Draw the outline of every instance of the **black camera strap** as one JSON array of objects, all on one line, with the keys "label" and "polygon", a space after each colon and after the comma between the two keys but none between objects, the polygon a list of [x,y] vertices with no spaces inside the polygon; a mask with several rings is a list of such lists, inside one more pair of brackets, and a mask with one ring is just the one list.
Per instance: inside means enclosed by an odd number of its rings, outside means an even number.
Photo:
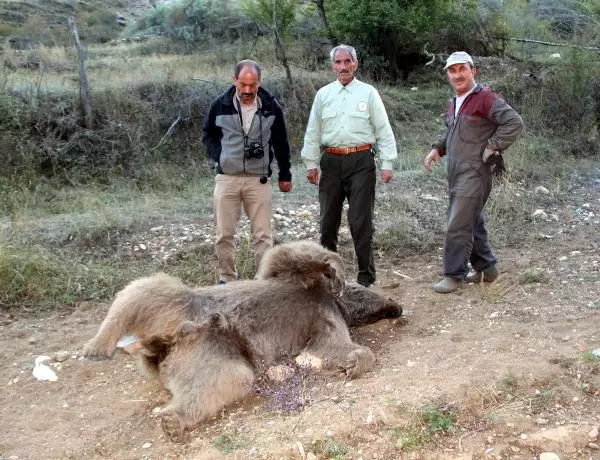
[{"label": "black camera strap", "polygon": [[[237,107],[238,115],[240,122],[240,127],[243,133],[244,153],[244,170],[246,158],[245,152],[249,149],[248,141],[249,143],[249,133],[251,129],[252,123],[250,123],[250,127],[247,134],[244,128],[244,123],[242,115],[242,110],[239,98],[236,93],[234,97]],[[259,120],[260,140],[260,145],[264,148],[263,137],[262,114],[262,107],[260,99],[257,94],[256,98],[257,108],[255,115],[258,115]],[[267,166],[269,159],[269,153],[267,149],[262,157],[264,174],[261,176],[260,181],[264,185],[267,181]]]}]

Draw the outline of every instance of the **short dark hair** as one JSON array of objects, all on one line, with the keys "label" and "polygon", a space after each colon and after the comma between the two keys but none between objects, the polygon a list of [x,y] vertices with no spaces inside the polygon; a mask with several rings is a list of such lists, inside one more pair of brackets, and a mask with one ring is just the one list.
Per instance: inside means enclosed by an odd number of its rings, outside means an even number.
[{"label": "short dark hair", "polygon": [[236,64],[234,76],[237,79],[243,68],[248,67],[254,68],[257,73],[258,79],[259,81],[261,78],[261,71],[260,67],[255,61],[248,59],[240,61]]}]

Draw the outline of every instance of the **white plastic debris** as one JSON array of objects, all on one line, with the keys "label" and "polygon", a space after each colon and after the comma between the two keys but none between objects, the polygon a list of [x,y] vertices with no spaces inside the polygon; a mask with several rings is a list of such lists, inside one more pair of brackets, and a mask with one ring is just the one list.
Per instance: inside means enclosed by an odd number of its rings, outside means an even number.
[{"label": "white plastic debris", "polygon": [[49,367],[43,364],[43,362],[51,360],[50,356],[38,356],[35,360],[35,366],[32,373],[35,378],[40,381],[57,381],[58,378],[55,372]]},{"label": "white plastic debris", "polygon": [[137,336],[128,335],[123,337],[117,342],[116,347],[121,348],[129,354],[134,354],[140,351],[142,347],[140,340]]},{"label": "white plastic debris", "polygon": [[130,345],[138,341],[137,337],[133,336],[124,336],[117,342],[116,346],[120,348],[125,348]]}]

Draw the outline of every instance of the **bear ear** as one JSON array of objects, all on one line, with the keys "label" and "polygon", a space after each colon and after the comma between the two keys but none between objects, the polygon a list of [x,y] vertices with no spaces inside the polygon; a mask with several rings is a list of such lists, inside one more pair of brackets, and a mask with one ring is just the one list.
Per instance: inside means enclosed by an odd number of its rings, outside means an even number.
[{"label": "bear ear", "polygon": [[345,285],[345,278],[342,264],[338,260],[331,258],[327,262],[326,266],[327,266],[326,270],[323,272],[324,276],[329,280],[329,286],[330,290],[333,295],[341,296]]},{"label": "bear ear", "polygon": [[327,265],[327,269],[323,271],[323,275],[327,280],[327,286],[332,294],[337,296],[341,296],[344,289],[345,281],[344,273],[339,270],[340,267],[334,261],[330,261]]}]

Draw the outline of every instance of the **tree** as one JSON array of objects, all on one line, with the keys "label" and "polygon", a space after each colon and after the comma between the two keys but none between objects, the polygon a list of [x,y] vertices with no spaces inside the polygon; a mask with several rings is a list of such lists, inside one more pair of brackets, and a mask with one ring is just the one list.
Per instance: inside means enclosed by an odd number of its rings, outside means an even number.
[{"label": "tree", "polygon": [[386,73],[393,79],[406,75],[415,65],[426,62],[427,58],[423,51],[428,44],[435,52],[445,51],[446,46],[455,47],[446,39],[462,29],[474,35],[476,13],[478,4],[476,0],[382,0],[376,1],[350,0],[329,0],[327,3],[329,23],[333,34],[342,41],[357,45],[362,56],[363,68],[369,67],[369,61],[363,58],[368,57],[375,67],[385,66]]},{"label": "tree", "polygon": [[325,8],[325,0],[311,0],[316,6],[320,17],[326,32],[329,40],[332,45],[334,45],[336,41],[335,37],[331,30],[327,16]]},{"label": "tree", "polygon": [[274,40],[276,56],[281,62],[285,69],[286,75],[292,91],[293,97],[297,98],[293,79],[286,52],[285,40],[289,37],[291,27],[294,23],[296,19],[296,4],[295,0],[246,0],[242,5],[242,9],[247,15],[251,19],[259,25],[266,27],[271,31]]}]

